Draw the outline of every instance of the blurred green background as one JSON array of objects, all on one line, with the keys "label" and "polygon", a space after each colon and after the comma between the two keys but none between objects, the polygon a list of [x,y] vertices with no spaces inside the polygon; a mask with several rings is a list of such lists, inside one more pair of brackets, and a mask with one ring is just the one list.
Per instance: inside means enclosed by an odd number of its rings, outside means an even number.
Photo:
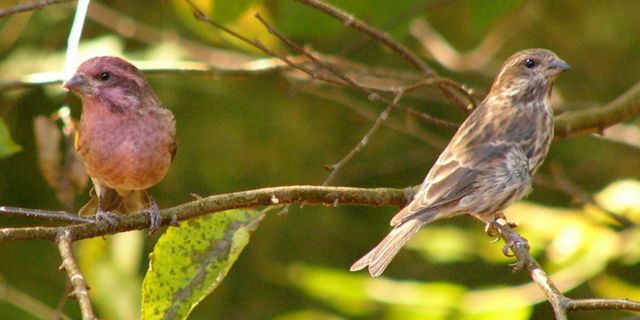
[{"label": "blurred green background", "polygon": [[[284,216],[268,215],[223,283],[192,312],[191,319],[550,319],[553,311],[525,272],[512,274],[499,244],[492,244],[478,222],[463,217],[426,227],[396,258],[381,279],[370,279],[366,273],[349,273],[348,267],[389,232],[388,220],[399,208],[294,206]],[[376,115],[386,107],[370,101],[361,92],[332,88],[324,83],[303,81],[277,71],[238,72],[158,72],[147,76],[159,97],[176,114],[179,150],[169,174],[152,192],[162,208],[189,201],[192,193],[208,195],[282,185],[321,184],[329,173],[322,166],[336,163],[354,147],[374,123],[362,111]],[[350,0],[332,2],[389,33],[413,50],[438,72],[471,88],[479,99],[485,94],[501,62],[514,51],[531,47],[549,48],[573,66],[571,71],[557,79],[553,100],[558,112],[602,105],[622,94],[640,79],[640,1],[479,1]],[[640,300],[640,229],[621,226],[604,214],[603,208],[640,224],[640,132],[636,117],[597,136],[577,137],[555,142],[540,175],[551,184],[537,185],[528,200],[511,207],[507,213],[530,243],[534,254],[569,297],[625,297]],[[260,53],[193,19],[187,4],[177,0],[154,3],[123,1],[93,1],[83,34],[82,55],[122,55],[134,61],[201,61],[222,69],[226,62],[196,51],[178,41],[192,41],[216,54],[222,52],[261,57]],[[372,67],[415,72],[411,67],[384,47],[315,10],[290,0],[194,1],[214,17],[245,36],[258,39],[278,52],[289,52],[252,17],[257,11],[299,44]],[[22,150],[0,159],[0,205],[58,210],[64,209],[39,168],[33,126],[35,116],[49,116],[69,100],[75,119],[81,114],[79,100],[68,96],[59,83],[0,91],[0,117],[10,136]],[[363,187],[406,187],[419,184],[453,131],[426,123],[394,110],[389,121],[415,135],[383,126],[337,176],[332,184]],[[106,319],[134,319],[139,316],[140,285],[155,239],[142,231],[78,242],[76,250],[100,316]],[[61,71],[75,5],[70,3],[0,18],[0,82],[6,83],[37,72]],[[57,270],[61,260],[53,243],[41,241],[0,242],[0,313],[7,319],[37,319],[30,311],[41,303],[55,310],[66,293],[66,274]],[[489,36],[496,47],[479,55],[487,61],[456,69],[429,54],[410,30],[425,21],[450,45],[463,53],[472,51]],[[463,113],[432,93],[403,98],[402,105],[454,121],[462,121]],[[559,174],[580,189],[594,196],[597,205],[583,205],[554,186],[553,177]],[[619,311],[595,311],[574,315],[581,319],[623,319],[631,314]],[[36,225],[28,219],[1,218],[0,227]],[[67,301],[62,310],[73,318],[80,317],[76,301]],[[73,206],[77,209],[88,197],[88,189],[79,190]],[[6,148],[5,135],[0,125],[0,143]],[[2,7],[14,6],[16,1],[0,1]],[[36,301],[15,298],[21,292]]]}]

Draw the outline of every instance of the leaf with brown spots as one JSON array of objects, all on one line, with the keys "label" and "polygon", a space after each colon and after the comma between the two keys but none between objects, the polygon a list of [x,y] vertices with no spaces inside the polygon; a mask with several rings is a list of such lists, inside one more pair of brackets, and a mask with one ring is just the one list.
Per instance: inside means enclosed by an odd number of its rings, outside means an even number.
[{"label": "leaf with brown spots", "polygon": [[180,227],[171,227],[159,240],[150,256],[150,264],[143,285],[142,319],[186,319],[193,308],[204,298],[213,291],[224,278],[248,242],[251,234],[257,227],[264,215],[255,210],[230,210],[200,217],[183,222]]}]

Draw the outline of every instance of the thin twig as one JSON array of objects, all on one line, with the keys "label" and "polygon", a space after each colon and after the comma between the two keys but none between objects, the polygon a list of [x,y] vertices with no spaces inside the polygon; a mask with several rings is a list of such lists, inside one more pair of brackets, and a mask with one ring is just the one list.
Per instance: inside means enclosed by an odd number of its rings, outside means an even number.
[{"label": "thin twig", "polygon": [[416,56],[413,52],[394,39],[387,33],[383,32],[359,19],[349,14],[342,10],[332,6],[322,1],[316,0],[295,0],[306,5],[319,10],[341,21],[346,26],[357,30],[379,41],[398,54],[422,72],[427,77],[438,77],[437,73]]},{"label": "thin twig", "polygon": [[27,313],[33,315],[33,318],[40,319],[46,319],[71,320],[71,318],[63,313],[59,310],[54,309],[24,292],[1,281],[0,282],[0,300],[21,309]]},{"label": "thin twig", "polygon": [[550,166],[551,173],[551,177],[547,177],[542,175],[537,175],[534,180],[536,183],[544,185],[546,187],[555,189],[564,192],[578,202],[578,205],[583,206],[588,204],[597,208],[610,218],[617,222],[625,228],[632,227],[636,225],[633,221],[626,217],[610,210],[604,207],[595,199],[593,195],[578,186],[568,178],[559,165],[555,164],[551,164]]},{"label": "thin twig", "polygon": [[[394,39],[389,34],[374,27],[346,12],[327,3],[320,0],[295,0],[306,5],[319,10],[330,16],[339,20],[346,26],[359,31],[382,43],[418,69],[426,78],[439,78],[438,74],[426,64],[410,50]],[[475,103],[472,98],[466,90],[458,90],[451,91],[450,86],[440,86],[441,83],[435,83],[442,93],[457,107],[467,114],[475,108]],[[467,103],[463,102],[458,96],[463,91],[463,96]],[[461,89],[460,85],[457,86]]]},{"label": "thin twig", "polygon": [[88,291],[89,289],[84,278],[84,277],[79,268],[73,253],[72,238],[69,230],[62,229],[56,239],[57,244],[62,260],[62,267],[66,272],[73,287],[73,291],[72,293],[78,301],[83,320],[97,320],[90,299]]},{"label": "thin twig", "polygon": [[634,301],[627,299],[570,299],[567,303],[566,307],[567,311],[576,311],[599,310],[623,310],[640,312],[640,302]]},{"label": "thin twig", "polygon": [[569,111],[557,116],[555,122],[555,139],[561,139],[573,136],[594,133],[601,133],[604,129],[617,123],[622,122],[640,113],[640,81],[632,87],[612,101],[603,106],[598,106],[581,110]]},{"label": "thin twig", "polygon": [[[364,87],[345,75],[331,64],[320,59],[306,49],[301,47],[278,31],[258,14],[256,14],[256,18],[262,22],[269,31],[282,41],[304,55],[316,65],[336,76],[339,80],[334,79],[322,76],[315,71],[293,62],[286,56],[278,54],[264,46],[260,41],[255,40],[251,40],[246,37],[241,35],[234,31],[229,29],[214,21],[194,4],[189,0],[187,0],[194,12],[194,17],[200,21],[207,23],[226,32],[242,41],[255,47],[270,55],[280,58],[287,64],[292,67],[310,75],[312,79],[317,79],[340,85],[347,85],[365,92],[370,100],[382,102],[396,108],[398,108],[406,112],[437,125],[445,125],[448,127],[457,127],[457,125],[444,120],[437,119],[416,111],[404,108],[395,103],[390,99],[380,95],[374,90]],[[438,87],[439,79],[431,79],[434,81],[424,83],[432,83]],[[445,80],[441,80],[445,82],[451,82]]]},{"label": "thin twig", "polygon": [[500,223],[495,224],[499,226],[501,235],[507,244],[516,244],[509,247],[518,260],[516,268],[520,269],[524,269],[529,272],[532,279],[544,293],[553,308],[556,320],[567,320],[565,303],[567,299],[555,285],[536,260],[531,255],[528,248],[522,245],[518,240],[523,238],[507,225]]},{"label": "thin twig", "polygon": [[[334,164],[329,166],[329,168],[331,171],[328,177],[323,181],[322,185],[325,186],[330,184],[331,182],[346,163],[350,161],[354,156],[364,148],[371,138],[383,123],[388,117],[393,107],[389,106],[378,116],[373,125],[354,147],[344,156],[341,160]],[[399,92],[394,99],[393,102],[396,103],[400,100],[404,92]]]},{"label": "thin twig", "polygon": [[38,10],[50,5],[71,2],[76,0],[42,0],[42,1],[26,3],[3,9],[0,9],[0,18],[19,13]]},{"label": "thin twig", "polygon": [[[353,111],[365,119],[375,122],[379,116],[374,111],[359,100],[354,99],[338,89],[330,87],[308,86],[302,86],[300,90],[305,93],[321,99],[326,99],[332,102],[340,104]],[[443,138],[431,134],[416,126],[409,126],[391,118],[383,122],[384,125],[394,130],[408,135],[427,143],[428,145],[442,149],[448,141]]]},{"label": "thin twig", "polygon": [[517,240],[524,239],[507,224],[499,223],[494,224],[500,229],[501,235],[518,260],[515,266],[515,270],[523,269],[529,272],[532,279],[545,294],[554,311],[555,320],[566,320],[568,311],[595,310],[617,310],[640,311],[640,302],[627,299],[572,299],[563,295],[540,265],[530,253],[528,247]]},{"label": "thin twig", "polygon": [[[300,53],[306,56],[315,64],[331,73],[352,87],[356,88],[366,93],[370,100],[382,102],[394,108],[397,108],[407,113],[415,116],[433,124],[449,128],[458,128],[457,124],[430,116],[420,112],[401,106],[392,100],[379,94],[375,91],[362,86],[349,77],[344,74],[338,69],[331,64],[316,57],[313,53],[297,44],[277,30],[258,14],[256,14],[256,18],[263,23],[270,33]],[[435,79],[428,79],[418,83],[411,88],[399,90],[409,91],[425,85],[436,85],[436,87],[442,87],[436,84],[443,82],[448,87],[450,84],[450,80],[437,78]]]},{"label": "thin twig", "polygon": [[37,219],[41,220],[58,221],[64,222],[85,223],[90,223],[95,222],[93,218],[84,217],[72,214],[68,212],[64,211],[55,211],[38,209],[22,208],[16,207],[0,206],[0,215],[5,216],[12,216],[25,217]]}]

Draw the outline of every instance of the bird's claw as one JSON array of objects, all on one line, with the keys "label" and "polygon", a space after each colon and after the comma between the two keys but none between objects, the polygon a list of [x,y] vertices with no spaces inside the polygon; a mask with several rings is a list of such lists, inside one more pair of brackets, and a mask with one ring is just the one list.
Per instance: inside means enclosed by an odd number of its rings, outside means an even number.
[{"label": "bird's claw", "polygon": [[516,255],[512,252],[514,252],[514,248],[518,247],[522,247],[526,249],[528,251],[530,250],[530,246],[527,240],[523,237],[516,233],[513,233],[506,243],[502,250],[504,255],[508,257],[513,257]]},{"label": "bird's claw", "polygon": [[494,226],[495,221],[491,223],[487,223],[485,227],[485,233],[490,237],[494,238],[491,242],[491,243],[495,243],[499,241],[502,237],[500,231],[500,230],[495,224]]},{"label": "bird's claw", "polygon": [[149,208],[145,210],[147,212],[142,212],[149,215],[150,223],[148,234],[151,235],[155,233],[162,225],[163,220],[161,215],[160,210],[155,200],[150,193],[147,193],[147,197],[149,202]]},{"label": "bird's claw", "polygon": [[120,216],[117,212],[113,211],[104,211],[99,209],[96,213],[96,223],[105,223],[110,227],[116,227],[120,221]]},{"label": "bird's claw", "polygon": [[171,217],[170,225],[175,227],[179,227],[180,225],[180,221],[178,219],[176,214],[173,214]]}]

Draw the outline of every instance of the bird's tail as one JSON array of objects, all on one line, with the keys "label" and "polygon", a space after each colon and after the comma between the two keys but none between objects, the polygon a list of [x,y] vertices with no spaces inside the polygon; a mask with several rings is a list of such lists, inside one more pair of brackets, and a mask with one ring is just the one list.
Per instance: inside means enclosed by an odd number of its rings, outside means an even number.
[{"label": "bird's tail", "polygon": [[383,273],[383,272],[391,261],[408,240],[410,240],[420,228],[432,219],[412,219],[398,225],[374,248],[368,253],[357,261],[351,266],[350,271],[358,271],[368,266],[369,273],[374,277],[378,276]]}]

